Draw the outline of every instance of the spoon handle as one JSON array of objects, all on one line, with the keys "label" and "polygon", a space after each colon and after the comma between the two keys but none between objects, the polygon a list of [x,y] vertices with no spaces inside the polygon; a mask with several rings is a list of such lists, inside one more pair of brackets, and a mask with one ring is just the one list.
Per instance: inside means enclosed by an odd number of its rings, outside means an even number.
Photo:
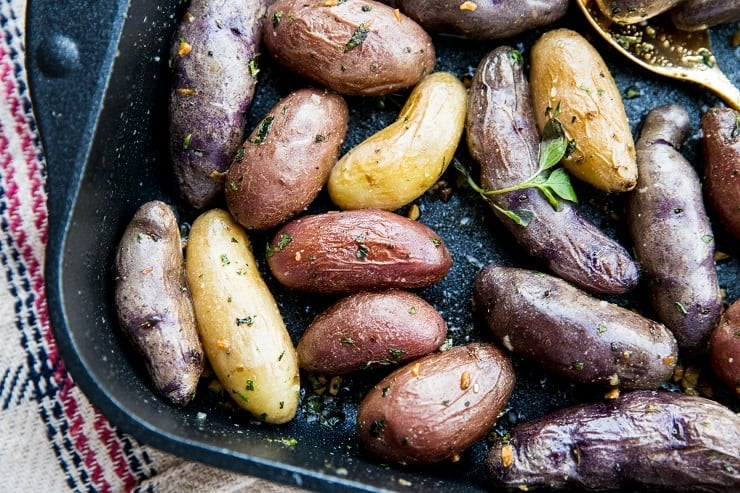
[{"label": "spoon handle", "polygon": [[703,72],[701,76],[695,77],[695,81],[713,91],[731,107],[736,110],[740,110],[740,91],[716,65],[713,69]]}]

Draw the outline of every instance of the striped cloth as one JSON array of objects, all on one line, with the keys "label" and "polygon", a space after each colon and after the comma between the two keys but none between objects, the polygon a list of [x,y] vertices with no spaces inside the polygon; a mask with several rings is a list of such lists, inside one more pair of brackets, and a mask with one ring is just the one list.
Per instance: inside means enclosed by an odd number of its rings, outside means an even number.
[{"label": "striped cloth", "polygon": [[286,491],[283,487],[261,480],[187,461],[140,444],[133,438],[118,431],[87,400],[67,373],[49,325],[43,279],[44,251],[47,239],[46,170],[41,144],[33,116],[23,59],[26,0],[0,0],[0,474],[3,492],[120,491]]}]

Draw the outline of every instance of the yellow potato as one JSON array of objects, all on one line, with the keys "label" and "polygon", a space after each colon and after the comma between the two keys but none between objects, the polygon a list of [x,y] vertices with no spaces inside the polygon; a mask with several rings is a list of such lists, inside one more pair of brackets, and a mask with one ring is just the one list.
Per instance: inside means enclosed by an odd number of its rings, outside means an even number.
[{"label": "yellow potato", "polygon": [[619,90],[602,58],[589,42],[579,34],[567,29],[558,29],[545,33],[533,46],[531,52],[530,84],[536,119],[541,133],[549,118],[559,110],[557,117],[564,127],[566,138],[575,142],[575,150],[563,160],[563,164],[571,174],[599,189],[609,192],[624,192],[634,188],[637,178],[635,146]]},{"label": "yellow potato", "polygon": [[300,381],[296,352],[274,299],[259,273],[247,235],[226,210],[214,209],[201,214],[192,225],[186,253],[186,270],[199,332],[208,359],[219,381],[236,403],[259,419],[269,423],[285,423],[293,418],[297,408]]},{"label": "yellow potato", "polygon": [[447,168],[453,157],[461,137],[464,125],[466,109],[466,89],[460,80],[450,73],[438,72],[426,77],[414,88],[396,121],[359,144],[342,157],[332,170],[327,186],[332,201],[342,209],[374,208],[392,210],[402,207],[420,196],[437,181]]}]

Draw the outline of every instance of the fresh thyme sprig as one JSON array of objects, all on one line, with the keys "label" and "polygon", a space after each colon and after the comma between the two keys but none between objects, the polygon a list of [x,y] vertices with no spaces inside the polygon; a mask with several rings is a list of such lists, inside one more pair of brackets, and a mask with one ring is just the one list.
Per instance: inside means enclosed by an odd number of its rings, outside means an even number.
[{"label": "fresh thyme sprig", "polygon": [[468,171],[457,159],[453,160],[455,168],[465,176],[469,185],[475,191],[494,208],[519,225],[525,227],[530,223],[534,216],[533,211],[526,209],[507,210],[499,206],[490,199],[494,196],[534,187],[543,195],[556,211],[561,207],[561,199],[577,203],[577,198],[570,181],[568,173],[562,168],[552,170],[569,151],[573,145],[566,141],[561,123],[554,116],[548,120],[543,131],[543,137],[539,147],[538,171],[525,180],[513,186],[492,190],[486,189],[477,184]]}]

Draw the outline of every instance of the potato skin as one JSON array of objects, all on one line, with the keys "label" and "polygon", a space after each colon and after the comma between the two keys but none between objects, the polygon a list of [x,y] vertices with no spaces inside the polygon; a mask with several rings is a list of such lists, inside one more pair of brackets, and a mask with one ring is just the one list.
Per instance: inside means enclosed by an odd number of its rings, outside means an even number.
[{"label": "potato skin", "polygon": [[294,417],[297,407],[300,384],[297,355],[276,303],[260,274],[246,234],[226,210],[212,209],[198,216],[191,227],[186,255],[186,272],[191,289],[199,332],[210,364],[223,387],[238,405],[264,422],[277,424],[287,422]]},{"label": "potato skin", "polygon": [[715,374],[740,396],[740,300],[736,300],[722,315],[719,324],[711,333],[709,345],[709,358]]},{"label": "potato skin", "polygon": [[703,115],[701,120],[703,157],[704,161],[704,174],[703,181],[705,196],[709,206],[717,216],[720,226],[733,235],[736,239],[740,240],[740,131],[736,130],[740,127],[740,111],[724,107],[717,107],[709,110]]},{"label": "potato skin", "polygon": [[476,309],[496,338],[510,350],[539,363],[550,371],[578,383],[617,387],[627,390],[657,388],[672,375],[677,360],[677,346],[674,337],[666,327],[619,306],[592,297],[559,278],[528,270],[490,264],[482,269],[475,278],[474,297]]},{"label": "potato skin", "polygon": [[170,153],[177,183],[181,194],[190,205],[199,209],[212,204],[223,191],[222,174],[226,172],[236,151],[242,142],[245,116],[251,103],[257,79],[250,71],[249,62],[258,54],[264,15],[269,0],[211,0],[192,2],[174,34],[170,54],[172,77],[169,101]]},{"label": "potato skin", "polygon": [[[529,85],[524,75],[520,55],[510,47],[502,46],[489,53],[479,64],[470,87],[466,125],[467,144],[471,155],[481,166],[481,185],[488,189],[500,189],[521,183],[537,172],[540,137],[537,130],[530,97]],[[536,189],[527,189],[490,198],[495,204],[507,210],[528,209],[534,214],[528,226],[522,227],[492,207],[494,213],[528,253],[545,261],[551,271],[590,292],[617,294],[624,293],[636,286],[639,278],[637,266],[625,249],[579,215],[573,204],[563,201],[560,210],[555,210]]]},{"label": "potato skin", "polygon": [[386,94],[415,85],[425,75],[433,71],[435,64],[435,50],[430,37],[416,22],[400,13],[398,18],[390,7],[371,0],[349,0],[332,5],[324,0],[279,0],[270,7],[263,37],[265,48],[278,63],[300,75],[346,95],[365,96]]},{"label": "potato skin", "polygon": [[493,426],[512,393],[515,381],[513,367],[507,355],[492,344],[473,343],[455,347],[445,352],[431,354],[394,371],[371,389],[360,404],[357,415],[359,438],[365,450],[384,461],[409,464],[421,464],[438,462],[449,458],[455,460],[460,452],[483,437]]},{"label": "potato skin", "polygon": [[563,160],[563,164],[571,174],[601,190],[608,192],[625,192],[635,187],[637,176],[634,142],[620,93],[610,71],[597,51],[584,37],[574,31],[566,29],[556,29],[546,33],[537,40],[531,50],[530,80],[532,85],[532,97],[535,115],[541,132],[546,123],[548,110],[560,109],[559,119],[563,125],[567,139],[575,141],[576,149]]},{"label": "potato skin", "polygon": [[740,2],[729,0],[684,0],[671,10],[671,17],[673,22],[677,28],[688,31],[701,30],[721,24],[740,21]]},{"label": "potato skin", "polygon": [[490,40],[510,37],[532,29],[553,23],[565,15],[568,5],[568,0],[536,1],[524,1],[504,0],[496,2],[477,2],[474,10],[460,8],[463,2],[456,0],[447,0],[432,2],[424,0],[396,0],[395,5],[405,14],[415,20],[428,31],[456,35],[471,39]]},{"label": "potato skin", "polygon": [[148,371],[156,390],[176,405],[184,406],[193,398],[199,380],[204,368],[204,353],[196,328],[192,302],[187,286],[179,227],[177,220],[171,208],[161,201],[151,201],[140,206],[122,235],[114,260],[115,295],[114,302],[121,330],[144,359]]},{"label": "potato skin", "polygon": [[681,348],[690,351],[704,351],[709,333],[719,320],[721,300],[714,260],[714,237],[703,204],[700,181],[694,169],[678,151],[690,132],[688,116],[683,107],[670,105],[656,108],[646,115],[637,145],[637,158],[639,173],[637,188],[628,195],[627,216],[636,258],[643,268],[643,278],[647,284],[651,303],[658,319],[674,333]]},{"label": "potato skin", "polygon": [[567,490],[581,488],[588,490],[623,489],[628,491],[637,486],[657,487],[664,491],[737,491],[740,487],[740,419],[737,414],[716,402],[705,398],[666,392],[639,391],[622,395],[614,401],[574,406],[560,410],[536,420],[520,424],[512,429],[510,444],[497,443],[490,449],[486,464],[496,486],[503,485],[510,488],[535,488],[539,486]]},{"label": "potato skin", "polygon": [[684,0],[597,0],[596,3],[603,14],[615,22],[623,24],[632,24],[644,21],[660,14],[668,10]]},{"label": "potato skin", "polygon": [[289,288],[313,292],[334,293],[393,288],[407,289],[425,287],[440,281],[451,268],[452,258],[442,239],[427,226],[391,212],[373,209],[362,209],[353,211],[331,212],[306,216],[287,223],[275,234],[269,245],[267,259],[270,270],[277,280]]},{"label": "potato skin", "polygon": [[414,88],[395,122],[366,139],[345,154],[332,170],[326,187],[333,202],[342,209],[376,208],[388,210],[394,210],[410,203],[435,184],[448,167],[453,158],[463,132],[466,109],[467,92],[462,82],[453,74],[446,72],[438,72],[427,76]]},{"label": "potato skin", "polygon": [[320,89],[306,88],[297,90],[279,101],[268,113],[245,141],[232,162],[225,181],[225,195],[228,208],[236,220],[248,229],[264,230],[283,223],[309,205],[316,197],[325,183],[339,156],[339,150],[347,131],[349,109],[341,96]]},{"label": "potato skin", "polygon": [[341,374],[359,370],[403,363],[435,351],[443,344],[447,330],[447,325],[439,313],[428,303],[417,295],[401,290],[356,293],[343,298],[325,310],[311,323],[302,336],[297,347],[299,363],[302,369],[323,374]]}]

